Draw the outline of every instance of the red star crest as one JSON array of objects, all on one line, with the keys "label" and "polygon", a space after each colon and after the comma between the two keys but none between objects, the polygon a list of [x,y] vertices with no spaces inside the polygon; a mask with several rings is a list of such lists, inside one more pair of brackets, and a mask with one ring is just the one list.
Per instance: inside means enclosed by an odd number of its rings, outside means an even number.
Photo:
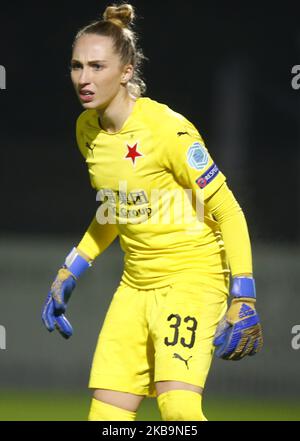
[{"label": "red star crest", "polygon": [[138,145],[136,142],[134,146],[132,146],[132,147],[127,144],[128,152],[126,156],[125,155],[125,159],[132,159],[133,164],[135,164],[135,159],[138,157],[144,156],[142,154],[137,151]]}]

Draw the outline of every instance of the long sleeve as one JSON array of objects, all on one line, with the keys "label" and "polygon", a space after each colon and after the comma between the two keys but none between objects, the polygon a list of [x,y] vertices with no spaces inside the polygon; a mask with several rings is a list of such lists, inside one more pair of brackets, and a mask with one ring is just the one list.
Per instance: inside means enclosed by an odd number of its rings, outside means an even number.
[{"label": "long sleeve", "polygon": [[225,182],[206,202],[206,206],[217,221],[221,230],[230,267],[232,276],[243,274],[252,274],[252,258],[251,245],[246,221],[243,212],[231,191]]},{"label": "long sleeve", "polygon": [[103,252],[114,240],[118,236],[118,231],[116,225],[107,223],[108,224],[99,224],[97,221],[96,217],[95,217],[77,247],[79,251],[81,251],[92,260],[93,260]]},{"label": "long sleeve", "polygon": [[226,179],[216,164],[208,151],[200,134],[193,124],[181,116],[174,127],[174,120],[171,121],[167,136],[161,145],[163,150],[158,149],[159,155],[158,160],[162,166],[171,171],[175,178],[184,188],[191,189],[197,193],[201,192],[201,199],[206,200],[219,188]]},{"label": "long sleeve", "polygon": [[[118,230],[115,224],[101,224],[97,222],[96,215],[92,221],[77,247],[78,251],[83,253],[87,257],[93,260],[103,252],[114,240],[118,234]],[[89,111],[83,111],[77,119],[76,132],[77,143],[80,151],[86,160],[88,149],[85,137],[87,119],[89,115]]]}]

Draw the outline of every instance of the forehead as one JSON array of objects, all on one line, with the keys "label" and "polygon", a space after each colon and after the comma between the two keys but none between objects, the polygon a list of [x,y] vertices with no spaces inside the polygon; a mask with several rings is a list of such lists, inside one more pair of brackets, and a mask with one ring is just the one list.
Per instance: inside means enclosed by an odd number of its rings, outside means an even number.
[{"label": "forehead", "polygon": [[73,58],[77,59],[81,59],[104,60],[111,59],[117,57],[116,53],[113,46],[113,41],[111,37],[103,36],[92,34],[87,34],[81,36],[77,41],[73,49]]}]

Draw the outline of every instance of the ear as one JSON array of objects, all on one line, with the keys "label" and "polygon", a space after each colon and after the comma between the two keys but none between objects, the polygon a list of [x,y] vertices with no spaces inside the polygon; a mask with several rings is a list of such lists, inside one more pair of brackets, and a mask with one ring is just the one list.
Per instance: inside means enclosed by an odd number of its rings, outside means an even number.
[{"label": "ear", "polygon": [[124,66],[121,78],[121,84],[125,85],[132,79],[134,70],[132,65],[130,64]]}]

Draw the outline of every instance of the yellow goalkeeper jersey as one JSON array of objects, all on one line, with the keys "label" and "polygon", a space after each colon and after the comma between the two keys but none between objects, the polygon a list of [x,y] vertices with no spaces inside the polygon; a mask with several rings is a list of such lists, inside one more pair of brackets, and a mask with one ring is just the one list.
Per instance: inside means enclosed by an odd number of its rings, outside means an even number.
[{"label": "yellow goalkeeper jersey", "polygon": [[[132,112],[119,132],[109,133],[103,130],[99,123],[97,111],[93,109],[84,111],[77,120],[77,142],[87,164],[92,187],[97,191],[97,199],[100,203],[96,217],[100,224],[115,224],[119,235],[121,247],[125,254],[125,263],[122,279],[133,287],[153,288],[166,285],[177,276],[198,274],[211,279],[213,273],[217,276],[229,272],[221,235],[217,223],[206,209],[204,201],[215,192],[224,183],[225,178],[209,154],[199,133],[192,123],[180,114],[173,111],[167,106],[150,99],[142,97],[137,99]],[[105,228],[100,230],[105,234]]]}]

